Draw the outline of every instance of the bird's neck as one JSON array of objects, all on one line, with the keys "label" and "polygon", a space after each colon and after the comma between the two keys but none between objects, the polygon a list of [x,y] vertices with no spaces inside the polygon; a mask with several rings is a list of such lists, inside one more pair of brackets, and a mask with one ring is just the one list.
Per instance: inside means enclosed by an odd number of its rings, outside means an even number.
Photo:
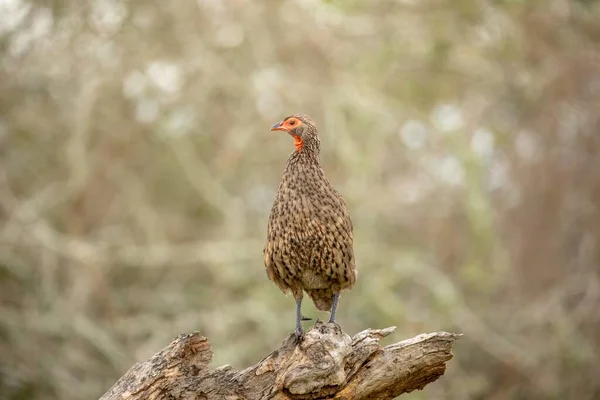
[{"label": "bird's neck", "polygon": [[301,138],[296,136],[294,137],[296,150],[292,153],[291,158],[294,158],[296,161],[304,163],[319,164],[320,144],[318,138],[313,137]]}]

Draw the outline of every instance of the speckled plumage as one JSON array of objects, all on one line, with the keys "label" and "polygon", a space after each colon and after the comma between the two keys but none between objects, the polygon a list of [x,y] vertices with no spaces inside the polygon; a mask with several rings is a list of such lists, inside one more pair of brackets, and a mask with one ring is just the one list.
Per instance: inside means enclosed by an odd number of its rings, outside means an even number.
[{"label": "speckled plumage", "polygon": [[[299,309],[304,290],[311,297],[317,309],[332,312],[331,321],[333,321],[337,299],[333,297],[343,290],[351,288],[355,283],[356,275],[353,245],[353,227],[347,206],[343,198],[333,187],[325,175],[319,164],[320,143],[314,122],[307,115],[293,115],[285,118],[279,125],[274,125],[273,130],[285,130],[281,126],[293,117],[298,120],[296,129],[285,129],[288,133],[296,138],[297,149],[289,156],[269,218],[267,240],[264,251],[266,270],[269,278],[285,293],[292,292],[297,302],[297,316],[301,317]],[[299,323],[297,320],[297,335]]]}]

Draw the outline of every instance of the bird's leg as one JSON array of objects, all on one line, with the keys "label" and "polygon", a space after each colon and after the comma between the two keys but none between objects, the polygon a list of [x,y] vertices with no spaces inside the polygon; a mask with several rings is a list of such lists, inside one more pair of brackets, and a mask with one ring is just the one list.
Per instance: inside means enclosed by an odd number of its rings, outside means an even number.
[{"label": "bird's leg", "polygon": [[329,323],[334,323],[335,321],[335,315],[338,304],[339,298],[340,293],[338,292],[334,294],[332,304],[330,315]]},{"label": "bird's leg", "polygon": [[304,332],[302,327],[301,322],[304,318],[301,312],[302,295],[301,295],[297,297],[296,298],[296,316],[295,335],[297,339],[299,339],[303,336]]}]

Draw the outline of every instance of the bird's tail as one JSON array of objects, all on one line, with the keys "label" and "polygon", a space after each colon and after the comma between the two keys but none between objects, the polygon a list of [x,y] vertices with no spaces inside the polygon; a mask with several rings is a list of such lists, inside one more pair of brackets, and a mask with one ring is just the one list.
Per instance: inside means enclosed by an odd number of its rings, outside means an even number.
[{"label": "bird's tail", "polygon": [[306,290],[307,293],[312,300],[316,308],[321,311],[330,311],[332,306],[334,292],[329,288],[325,289],[316,289]]}]

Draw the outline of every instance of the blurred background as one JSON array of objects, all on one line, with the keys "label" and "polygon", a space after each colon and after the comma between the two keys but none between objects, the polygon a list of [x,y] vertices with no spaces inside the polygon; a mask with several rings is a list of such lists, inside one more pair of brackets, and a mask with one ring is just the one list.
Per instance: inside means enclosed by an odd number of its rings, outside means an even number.
[{"label": "blurred background", "polygon": [[[296,0],[280,1],[0,0],[0,398],[5,399],[96,399],[137,361],[144,361],[180,334],[197,330],[210,339],[215,355],[212,366],[248,367],[279,346],[294,325],[294,302],[266,278],[262,256],[267,218],[288,154],[294,149],[291,137],[268,129],[289,113],[307,113],[315,119],[321,131],[323,168],[348,202],[355,225],[355,248],[359,278],[353,290],[343,294],[337,319],[347,332],[398,325],[388,344],[425,332],[444,330],[464,333],[444,378],[405,399],[599,399],[600,393],[600,5],[596,1],[385,0],[380,2]],[[327,319],[305,300],[304,314]]]}]

